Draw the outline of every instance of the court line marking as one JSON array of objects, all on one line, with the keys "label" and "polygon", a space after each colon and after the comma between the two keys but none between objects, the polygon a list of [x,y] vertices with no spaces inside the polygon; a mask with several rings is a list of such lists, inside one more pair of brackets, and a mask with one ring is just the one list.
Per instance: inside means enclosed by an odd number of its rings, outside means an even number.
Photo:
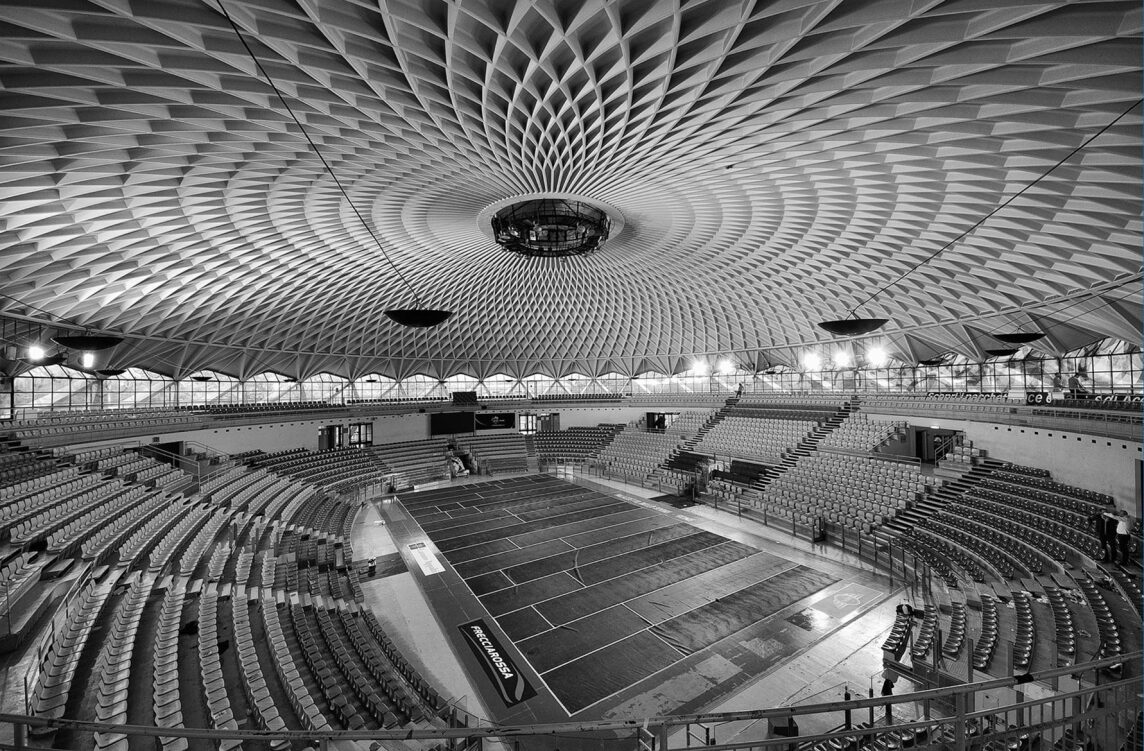
[{"label": "court line marking", "polygon": [[[613,698],[634,687],[645,681],[648,681],[661,672],[671,669],[687,659],[694,657],[704,651],[711,650],[715,645],[724,640],[733,638],[740,633],[756,625],[765,621],[771,621],[782,616],[783,613],[797,606],[802,607],[807,607],[801,604],[806,600],[822,591],[823,590],[818,591],[801,599],[768,616],[762,621],[758,621],[745,627],[722,638],[716,642],[700,650],[689,655],[683,656],[670,664],[659,669],[618,690],[599,699],[594,702],[583,707],[573,712],[569,712],[570,717],[585,711],[603,702]],[[569,711],[566,705],[556,696],[558,702],[565,711]],[[819,637],[819,639],[812,643],[812,644],[825,638],[831,634],[827,633]],[[664,640],[659,639],[670,648],[674,650],[674,648]],[[833,584],[827,586],[833,586],[842,582],[836,582]],[[523,655],[518,646],[517,651]],[[837,630],[837,628],[829,632],[832,633]],[[545,681],[546,688],[548,686],[547,680]],[[552,671],[545,671],[546,674]],[[650,630],[650,627],[644,630]],[[653,636],[659,637],[653,633]],[[555,692],[552,693],[555,697]],[[820,572],[824,573],[828,572]],[[639,633],[643,632],[635,632]]]},{"label": "court line marking", "polygon": [[[599,651],[599,650],[604,649],[645,631],[650,631],[654,627],[663,623],[673,618],[682,616],[687,614],[707,605],[714,601],[712,598],[702,604],[677,614],[672,615],[659,621],[649,624],[649,626],[645,628],[623,637],[607,644],[601,646],[597,648],[581,654],[573,658],[551,668],[546,669],[544,673],[550,672],[570,663],[583,658],[592,654]],[[723,595],[720,595],[720,598],[724,597],[728,597],[736,593],[758,584],[762,582],[767,581],[782,573],[789,571],[794,568],[801,564],[793,564],[788,567],[775,572],[772,574],[749,584],[744,585],[738,589]],[[642,620],[647,620],[643,615],[628,607],[628,604],[639,598],[630,598],[621,603],[617,603],[618,605],[622,605],[626,607],[638,617]],[[655,636],[674,650],[678,652],[678,651],[664,640],[657,635],[653,633],[653,636]],[[603,612],[602,610],[598,610],[588,615],[595,615],[596,613]],[[811,594],[806,596],[808,597],[813,596],[813,594],[818,594],[818,592]],[[744,626],[742,630],[751,627],[749,626]],[[695,652],[691,654],[697,654],[699,651],[703,651],[702,649]],[[767,616],[767,618],[762,620],[769,620],[771,616]],[[520,650],[520,646],[518,643],[517,646],[518,650]],[[551,629],[550,631],[542,632],[544,633],[550,633]],[[684,658],[685,658],[691,655],[685,655]],[[758,623],[762,621],[757,621],[754,623]],[[575,623],[575,621],[571,621],[573,622],[568,623]],[[707,650],[707,647],[702,648]],[[644,593],[647,594],[653,594],[651,593]],[[758,551],[761,553],[764,551]],[[718,570],[717,568],[712,570]],[[554,629],[559,627],[554,627],[553,631]],[[523,656],[523,651],[521,651],[521,652]],[[628,685],[634,685],[633,683]],[[540,634],[534,635],[539,636]],[[729,636],[733,634],[728,634]]]},{"label": "court line marking", "polygon": [[[634,569],[628,572],[596,581],[591,584],[584,584],[582,588],[586,588],[599,584],[646,569],[657,565],[661,565],[667,562],[691,553],[696,552],[710,548],[728,541],[727,538],[723,538],[722,536],[716,535],[716,536],[721,538],[720,542],[713,541],[711,544],[686,553],[680,553],[680,554],[664,560]],[[601,563],[620,557],[629,553],[636,552],[640,550],[648,550],[651,546],[645,546],[645,547],[634,550],[624,552],[586,563],[580,565],[580,567],[585,567],[594,565]],[[708,534],[716,534],[707,532],[704,530],[699,530],[698,528],[692,527],[692,529],[698,530],[693,534],[660,542],[655,545],[664,544],[668,542],[673,542],[695,536],[695,534],[701,534],[706,532]],[[542,576],[522,582],[513,584],[513,586],[518,586],[546,577]],[[496,570],[504,574],[510,581],[514,581],[508,576],[506,568]],[[495,590],[485,594],[492,594],[495,592],[510,588],[511,587],[504,587],[499,590]],[[567,553],[573,551],[562,551],[559,555],[566,555]],[[578,551],[582,550],[586,548],[574,548],[571,550]],[[546,560],[555,556],[549,556],[540,560]],[[572,569],[561,569],[561,571],[568,571]],[[567,541],[562,538],[558,538],[565,542]],[[477,577],[468,577],[472,579]],[[616,539],[624,539],[622,538],[613,538]],[[644,533],[636,533],[641,535]],[[654,532],[656,530],[650,530]],[[468,582],[468,579],[464,580]],[[545,575],[550,576],[551,574]]]}]

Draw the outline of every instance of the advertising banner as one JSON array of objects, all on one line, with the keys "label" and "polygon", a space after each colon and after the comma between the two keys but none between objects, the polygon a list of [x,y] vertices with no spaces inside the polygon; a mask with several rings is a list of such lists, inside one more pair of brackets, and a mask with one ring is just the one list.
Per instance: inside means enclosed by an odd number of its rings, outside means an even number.
[{"label": "advertising banner", "polygon": [[535,696],[536,692],[518,670],[509,656],[505,654],[498,640],[488,629],[486,624],[481,618],[464,624],[459,627],[485,672],[493,682],[506,706],[510,707]]},{"label": "advertising banner", "polygon": [[511,429],[515,427],[515,413],[511,412],[500,412],[496,413],[478,412],[474,414],[476,430],[507,429]]}]

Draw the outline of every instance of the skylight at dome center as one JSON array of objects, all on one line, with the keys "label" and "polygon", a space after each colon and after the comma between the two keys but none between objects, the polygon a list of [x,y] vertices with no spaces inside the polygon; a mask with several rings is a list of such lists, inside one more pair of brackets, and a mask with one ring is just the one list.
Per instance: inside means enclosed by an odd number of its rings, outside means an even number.
[{"label": "skylight at dome center", "polygon": [[497,211],[492,220],[494,238],[502,247],[525,256],[542,257],[561,257],[587,254],[599,249],[608,238],[612,228],[612,223],[607,213],[584,202],[560,198],[541,198],[510,204]]}]

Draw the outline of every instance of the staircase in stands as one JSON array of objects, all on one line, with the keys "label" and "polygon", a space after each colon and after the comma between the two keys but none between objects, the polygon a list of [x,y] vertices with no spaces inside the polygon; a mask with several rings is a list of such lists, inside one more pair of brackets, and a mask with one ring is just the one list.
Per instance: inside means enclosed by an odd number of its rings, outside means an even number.
[{"label": "staircase in stands", "polygon": [[674,470],[686,472],[696,472],[699,464],[705,457],[692,451],[707,433],[726,418],[732,408],[739,400],[739,396],[731,396],[726,401],[724,406],[710,416],[692,437],[688,438],[663,462],[649,476],[649,480],[653,481],[662,476],[665,471]]},{"label": "staircase in stands", "polygon": [[959,501],[966,493],[979,484],[998,467],[1002,466],[1002,462],[984,457],[981,463],[970,466],[968,470],[960,471],[939,466],[934,475],[946,480],[934,490],[928,493],[916,502],[913,508],[902,511],[894,518],[875,531],[875,536],[883,542],[906,533],[915,526],[943,509],[949,504]]}]

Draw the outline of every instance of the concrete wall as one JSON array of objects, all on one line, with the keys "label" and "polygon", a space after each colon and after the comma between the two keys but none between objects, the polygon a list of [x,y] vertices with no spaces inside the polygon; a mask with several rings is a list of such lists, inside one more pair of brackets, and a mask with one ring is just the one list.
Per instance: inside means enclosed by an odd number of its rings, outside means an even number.
[{"label": "concrete wall", "polygon": [[915,426],[963,431],[974,447],[983,449],[991,458],[1049,470],[1056,481],[1108,494],[1116,500],[1117,505],[1135,516],[1139,516],[1141,443],[1114,439],[1080,433],[982,422],[871,414],[869,418],[879,420],[905,420]]},{"label": "concrete wall", "polygon": [[357,418],[301,420],[261,425],[237,425],[229,428],[168,432],[133,439],[96,442],[84,445],[94,447],[107,444],[142,444],[186,441],[198,443],[222,453],[236,453],[255,450],[270,452],[299,448],[314,450],[318,448],[319,431],[321,427],[373,422],[374,444],[421,440],[429,438],[429,422],[427,414],[413,414]]},{"label": "concrete wall", "polygon": [[[608,407],[574,408],[560,407],[549,410],[531,410],[539,413],[548,411],[560,413],[560,429],[583,426],[595,426],[601,423],[627,423],[633,420],[637,420],[645,415],[648,409],[643,407]],[[666,411],[681,411],[674,408]]]}]

